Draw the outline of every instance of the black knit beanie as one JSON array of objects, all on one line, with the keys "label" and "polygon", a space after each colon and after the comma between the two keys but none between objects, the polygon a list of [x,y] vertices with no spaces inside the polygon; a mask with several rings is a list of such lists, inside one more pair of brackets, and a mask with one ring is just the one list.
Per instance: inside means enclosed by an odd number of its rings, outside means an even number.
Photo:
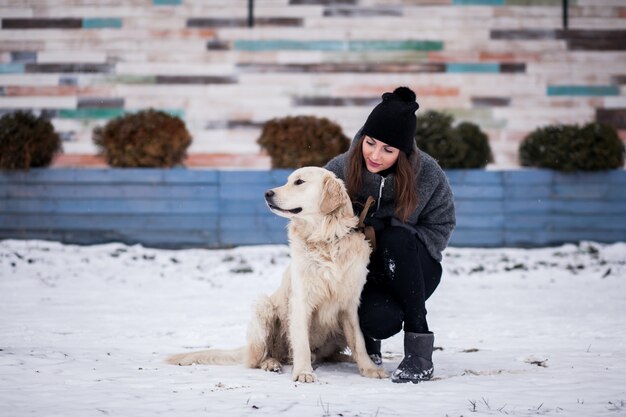
[{"label": "black knit beanie", "polygon": [[382,95],[382,102],[377,105],[372,111],[368,117],[362,129],[362,134],[383,142],[389,145],[399,149],[409,155],[412,151],[415,139],[416,127],[416,119],[415,112],[419,107],[417,102],[415,93],[407,87],[398,87],[392,93],[387,92]]}]

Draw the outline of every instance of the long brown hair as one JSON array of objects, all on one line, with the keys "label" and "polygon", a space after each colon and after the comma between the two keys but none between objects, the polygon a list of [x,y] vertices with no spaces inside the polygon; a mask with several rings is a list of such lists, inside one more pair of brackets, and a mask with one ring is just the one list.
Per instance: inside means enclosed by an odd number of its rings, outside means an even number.
[{"label": "long brown hair", "polygon": [[[394,198],[396,207],[395,212],[396,216],[405,222],[417,206],[418,202],[415,174],[415,168],[405,153],[401,151],[396,162],[394,186]],[[362,186],[363,178],[363,170],[366,169],[362,151],[362,146],[365,136],[362,136],[354,147],[349,155],[346,177],[346,185],[350,198],[355,201]]]}]

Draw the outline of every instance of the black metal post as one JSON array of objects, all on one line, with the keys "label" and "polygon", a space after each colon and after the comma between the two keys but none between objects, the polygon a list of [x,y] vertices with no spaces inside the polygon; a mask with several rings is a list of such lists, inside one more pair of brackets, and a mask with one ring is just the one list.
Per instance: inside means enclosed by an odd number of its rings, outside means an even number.
[{"label": "black metal post", "polygon": [[562,5],[563,5],[562,16],[563,25],[563,29],[566,30],[568,29],[568,0],[563,0]]},{"label": "black metal post", "polygon": [[250,28],[254,26],[254,0],[248,0],[248,27],[250,27]]}]

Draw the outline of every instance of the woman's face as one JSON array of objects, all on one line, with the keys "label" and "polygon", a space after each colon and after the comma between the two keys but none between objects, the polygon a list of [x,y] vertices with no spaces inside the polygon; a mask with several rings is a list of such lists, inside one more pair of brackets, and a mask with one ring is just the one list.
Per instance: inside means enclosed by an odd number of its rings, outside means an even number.
[{"label": "woman's face", "polygon": [[398,158],[400,150],[368,136],[365,137],[362,143],[362,151],[366,166],[369,172],[374,173],[379,173],[389,168],[394,165]]}]

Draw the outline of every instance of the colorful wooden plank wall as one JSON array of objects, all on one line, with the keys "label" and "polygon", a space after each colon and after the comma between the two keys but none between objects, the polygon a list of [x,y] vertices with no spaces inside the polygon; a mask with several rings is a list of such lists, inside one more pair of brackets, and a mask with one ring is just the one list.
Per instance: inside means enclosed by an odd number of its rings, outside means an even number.
[{"label": "colorful wooden plank wall", "polygon": [[255,2],[255,27],[248,28],[248,0],[203,0],[55,1],[7,0],[0,2],[0,114],[24,108],[47,114],[64,137],[66,155],[57,164],[81,164],[97,151],[91,141],[91,130],[112,117],[150,107],[166,111],[184,118],[194,138],[189,165],[269,167],[268,158],[260,155],[256,141],[262,124],[268,119],[297,114],[311,114],[332,118],[352,137],[382,93],[402,84],[416,90],[422,110],[446,110],[461,120],[475,121],[489,134],[496,156],[496,167],[516,166],[518,142],[533,128],[551,123],[582,123],[597,119],[615,126],[626,139],[626,2],[622,0],[569,0],[569,30],[562,29],[561,0],[267,0]]}]

